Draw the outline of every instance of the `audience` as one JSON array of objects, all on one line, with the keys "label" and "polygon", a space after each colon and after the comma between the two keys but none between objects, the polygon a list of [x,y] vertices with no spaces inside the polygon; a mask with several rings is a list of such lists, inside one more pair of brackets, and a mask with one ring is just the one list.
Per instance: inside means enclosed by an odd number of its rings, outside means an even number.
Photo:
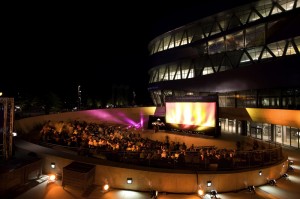
[{"label": "audience", "polygon": [[[82,155],[94,157],[104,157],[109,160],[131,163],[156,167],[172,168],[176,167],[181,168],[191,168],[195,167],[205,169],[210,164],[218,164],[221,169],[231,168],[239,166],[243,166],[243,157],[237,154],[236,150],[228,149],[218,149],[213,146],[196,146],[193,144],[187,147],[184,142],[182,143],[171,141],[167,138],[164,142],[151,140],[147,138],[145,139],[141,137],[138,130],[133,127],[126,127],[115,124],[115,125],[81,122],[76,120],[71,122],[63,122],[65,121],[55,122],[49,121],[45,123],[40,131],[40,140],[41,144],[56,144],[65,146],[77,151],[78,155]],[[259,145],[255,142],[255,150]]]}]

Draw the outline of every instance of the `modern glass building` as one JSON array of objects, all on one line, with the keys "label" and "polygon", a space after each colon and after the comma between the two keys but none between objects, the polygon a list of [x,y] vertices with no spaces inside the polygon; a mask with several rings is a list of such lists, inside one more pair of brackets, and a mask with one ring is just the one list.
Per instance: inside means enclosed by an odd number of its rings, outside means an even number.
[{"label": "modern glass building", "polygon": [[172,97],[217,95],[219,107],[219,125],[222,132],[252,136],[259,139],[293,147],[300,148],[299,140],[300,136],[300,24],[300,0],[260,0],[212,15],[192,22],[162,34],[153,39],[148,46],[150,53],[150,68],[148,72],[150,77],[148,89],[154,103],[158,107],[164,107],[166,98]]}]

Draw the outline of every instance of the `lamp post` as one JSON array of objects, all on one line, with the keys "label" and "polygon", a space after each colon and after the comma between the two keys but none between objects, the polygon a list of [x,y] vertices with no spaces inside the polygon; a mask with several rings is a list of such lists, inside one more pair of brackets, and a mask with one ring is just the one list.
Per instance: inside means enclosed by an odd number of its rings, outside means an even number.
[{"label": "lamp post", "polygon": [[81,108],[81,87],[82,86],[78,85],[78,110],[82,109]]}]

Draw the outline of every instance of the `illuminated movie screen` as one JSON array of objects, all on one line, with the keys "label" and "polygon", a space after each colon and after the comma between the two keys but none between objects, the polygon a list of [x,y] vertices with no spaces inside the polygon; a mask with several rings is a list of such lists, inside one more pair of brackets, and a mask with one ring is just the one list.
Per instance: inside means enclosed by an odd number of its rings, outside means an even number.
[{"label": "illuminated movie screen", "polygon": [[166,102],[166,122],[174,128],[178,128],[184,130],[190,130],[201,131],[210,130],[216,127],[216,102]]}]

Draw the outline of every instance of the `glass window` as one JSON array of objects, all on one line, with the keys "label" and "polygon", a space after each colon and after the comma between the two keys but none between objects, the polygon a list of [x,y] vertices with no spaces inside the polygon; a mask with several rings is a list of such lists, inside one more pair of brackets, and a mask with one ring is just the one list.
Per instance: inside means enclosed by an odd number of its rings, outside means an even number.
[{"label": "glass window", "polygon": [[177,69],[177,65],[170,65],[169,68],[169,72],[170,80],[174,80],[175,78],[175,74]]},{"label": "glass window", "polygon": [[263,140],[266,141],[270,141],[271,139],[271,125],[266,123],[263,123],[262,126]]},{"label": "glass window", "polygon": [[279,57],[283,55],[283,53],[285,46],[285,41],[280,41],[278,42],[272,43],[268,45],[269,49],[272,51],[275,56]]},{"label": "glass window", "polygon": [[182,69],[182,78],[185,79],[186,79],[189,72],[189,69]]},{"label": "glass window", "polygon": [[182,64],[181,67],[182,78],[185,79],[194,77],[193,74],[193,69],[192,67],[191,69],[192,65],[193,64],[186,62]]},{"label": "glass window", "polygon": [[248,52],[252,59],[254,60],[258,60],[259,57],[262,49],[262,47],[257,47],[255,48],[249,49]]},{"label": "glass window", "polygon": [[288,47],[286,53],[286,55],[291,55],[296,54],[296,52],[291,42],[289,42]]},{"label": "glass window", "polygon": [[163,39],[163,49],[166,50],[168,49],[170,42],[171,36],[170,35],[166,37]]},{"label": "glass window", "polygon": [[187,32],[188,44],[192,42],[195,31],[194,33],[194,29],[190,28],[186,30],[188,31]]},{"label": "glass window", "polygon": [[200,23],[199,25],[198,23],[195,27],[194,25],[194,36],[192,42],[203,39],[204,38],[203,33],[201,27]]},{"label": "glass window", "polygon": [[224,52],[225,50],[225,45],[224,38],[222,37],[215,39],[208,42],[208,44],[209,54],[213,54],[221,52]]},{"label": "glass window", "polygon": [[150,73],[149,83],[150,83],[157,82],[155,81],[156,79],[157,70],[151,70]]},{"label": "glass window", "polygon": [[295,0],[281,0],[277,3],[279,3],[281,7],[287,11],[288,10],[294,9],[293,8]]},{"label": "glass window", "polygon": [[202,75],[206,75],[214,73],[213,72],[213,68],[211,67],[205,67],[203,70]]},{"label": "glass window", "polygon": [[249,22],[252,22],[257,20],[260,19],[260,18],[259,14],[258,16],[256,12],[252,11],[251,16],[250,14]]},{"label": "glass window", "polygon": [[226,42],[225,40],[226,46],[226,50],[228,51],[232,51],[237,49],[237,41],[236,43],[234,35],[227,35],[226,38]]},{"label": "glass window", "polygon": [[240,63],[245,63],[249,62],[250,64],[250,59],[247,53],[243,53],[243,55],[242,55]]},{"label": "glass window", "polygon": [[246,34],[245,41],[246,47],[250,47],[263,45],[265,40],[265,32],[264,25],[260,25],[246,29]]},{"label": "glass window", "polygon": [[170,49],[175,47],[175,39],[174,35],[172,35],[170,41],[168,49],[169,48]]},{"label": "glass window", "polygon": [[238,17],[242,24],[246,24],[247,21],[250,14],[250,10],[248,9],[246,10],[244,10],[236,13],[237,17]]},{"label": "glass window", "polygon": [[276,138],[276,142],[282,144],[283,142],[283,126],[279,125],[275,125],[275,130],[276,136],[275,134]]},{"label": "glass window", "polygon": [[300,37],[295,37],[294,40],[298,49],[299,52],[300,50]]},{"label": "glass window", "polygon": [[183,37],[183,33],[181,30],[179,33],[178,31],[175,35],[175,47],[180,46],[181,45],[182,35]]},{"label": "glass window", "polygon": [[274,4],[274,7],[272,11],[271,15],[274,15],[282,12],[282,10]]},{"label": "glass window", "polygon": [[[265,4],[256,8],[259,13],[264,17],[270,16],[269,15],[271,9],[272,5],[273,4],[268,3],[269,4]],[[266,3],[268,2],[264,2]]]},{"label": "glass window", "polygon": [[185,45],[189,43],[188,40],[187,31],[185,31],[182,38],[180,46],[181,45]]},{"label": "glass window", "polygon": [[270,53],[267,48],[265,48],[262,54],[261,59],[272,58],[273,57]]},{"label": "glass window", "polygon": [[216,21],[214,24],[210,34],[212,36],[213,35],[221,32],[220,28],[218,23],[220,23]]},{"label": "glass window", "polygon": [[163,51],[164,44],[163,43],[163,39],[159,40],[159,42],[157,52]]},{"label": "glass window", "polygon": [[208,37],[212,27],[213,23],[205,23],[207,24],[203,24],[202,29],[203,27],[203,32],[206,38],[207,37]]},{"label": "glass window", "polygon": [[299,128],[291,127],[290,126],[291,141],[291,146],[299,148],[299,142],[300,134],[300,130]]},{"label": "glass window", "polygon": [[165,76],[167,76],[166,73],[166,68],[168,67],[165,66],[163,66],[159,68],[159,81],[161,81],[165,80]]}]

